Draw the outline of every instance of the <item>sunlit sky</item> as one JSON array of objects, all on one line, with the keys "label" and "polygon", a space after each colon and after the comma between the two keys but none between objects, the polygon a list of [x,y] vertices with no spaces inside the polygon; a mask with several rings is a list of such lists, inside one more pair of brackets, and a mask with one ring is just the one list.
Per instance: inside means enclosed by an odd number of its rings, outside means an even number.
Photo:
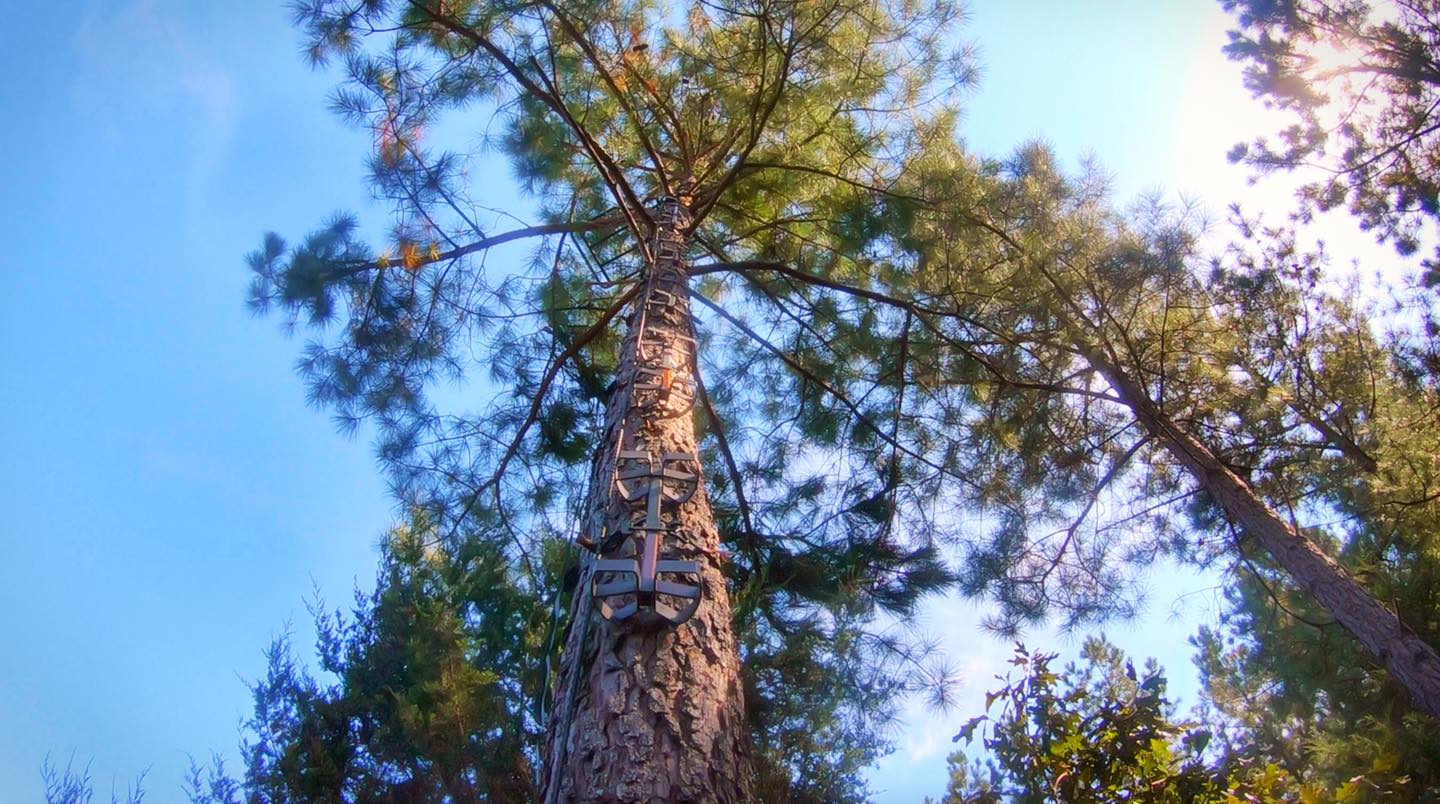
[{"label": "sunlit sky", "polygon": [[[367,135],[346,129],[324,110],[333,77],[305,68],[284,6],[267,2],[116,1],[24,3],[6,15],[14,34],[1,51],[0,220],[11,290],[0,298],[0,455],[0,800],[39,801],[42,760],[88,762],[102,798],[148,768],[149,801],[177,801],[187,757],[220,752],[239,770],[238,725],[251,706],[245,681],[262,674],[264,645],[290,624],[303,651],[313,636],[304,602],[315,588],[338,603],[374,575],[376,540],[393,515],[367,441],[338,435],[324,412],[308,408],[292,367],[300,345],[244,311],[245,255],[268,228],[299,234],[339,208],[383,220],[361,181]],[[1123,0],[1095,3],[983,0],[972,4],[967,36],[980,44],[985,76],[966,110],[965,138],[976,151],[1000,155],[1029,138],[1045,138],[1072,165],[1091,152],[1114,173],[1117,201],[1154,189],[1200,199],[1219,214],[1232,199],[1283,211],[1283,188],[1247,187],[1244,174],[1223,159],[1227,146],[1262,129],[1258,109],[1219,52],[1226,24],[1217,3]],[[1011,647],[978,631],[982,607],[953,599],[929,606],[923,625],[941,637],[966,679],[957,709],[943,714],[912,705],[896,749],[871,775],[879,802],[911,802],[943,791],[950,736],[979,706]],[[1174,692],[1193,702],[1195,685],[1186,638],[1214,613],[1216,580],[1165,570],[1151,577],[1149,604],[1139,622],[1106,628],[1111,637],[1138,656],[1156,656],[1169,668]],[[1329,236],[1340,252],[1385,257],[1339,221]],[[1073,655],[1081,637],[1028,633],[1027,643]],[[496,160],[476,172],[505,202],[508,167]]]}]

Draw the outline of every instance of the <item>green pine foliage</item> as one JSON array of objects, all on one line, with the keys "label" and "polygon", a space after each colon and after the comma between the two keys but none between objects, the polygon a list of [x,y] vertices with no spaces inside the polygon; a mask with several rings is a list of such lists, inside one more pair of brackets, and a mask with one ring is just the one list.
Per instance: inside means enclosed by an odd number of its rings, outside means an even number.
[{"label": "green pine foliage", "polygon": [[[1236,145],[1229,156],[1261,173],[1300,170],[1305,181],[1298,193],[1299,217],[1307,219],[1316,211],[1345,208],[1382,242],[1391,242],[1402,255],[1415,254],[1440,215],[1440,136],[1434,115],[1440,95],[1440,10],[1433,2],[1324,2],[1317,0],[1221,0],[1222,6],[1236,18],[1225,53],[1244,66],[1246,87],[1268,107],[1285,111],[1293,122],[1271,136]],[[1422,260],[1426,285],[1440,283],[1440,262],[1433,256]]]},{"label": "green pine foliage", "polygon": [[[1235,218],[1235,245],[1214,258],[1199,250],[1201,222],[1192,210],[1150,200],[1116,211],[1095,168],[1066,176],[1043,147],[1027,146],[1006,161],[978,161],[956,148],[932,147],[910,176],[917,183],[905,199],[914,259],[885,276],[884,305],[910,318],[933,344],[913,371],[935,371],[933,382],[911,398],[920,419],[937,424],[928,442],[959,453],[966,494],[960,501],[987,513],[989,526],[966,541],[961,585],[971,594],[990,594],[1002,605],[997,627],[1008,632],[1057,612],[1072,626],[1127,610],[1131,572],[1165,554],[1245,572],[1259,551],[1141,417],[1142,405],[1204,446],[1261,500],[1343,561],[1385,532],[1381,556],[1395,567],[1420,567],[1427,519],[1435,515],[1433,466],[1415,457],[1433,453],[1435,390],[1405,367],[1415,323],[1399,321],[1392,336],[1378,333],[1379,313],[1359,303],[1354,289],[1325,290],[1326,255],[1297,247],[1294,233]],[[1386,600],[1400,592],[1381,582],[1370,593]],[[1350,565],[1367,585],[1365,561]]]},{"label": "green pine foliage", "polygon": [[[1424,335],[1407,315],[1388,319],[1376,303],[1364,301],[1353,288],[1318,291],[1326,265],[1324,252],[1298,249],[1292,232],[1244,223],[1245,246],[1232,249],[1226,269],[1214,275],[1220,292],[1235,302],[1234,328],[1241,341],[1232,356],[1231,382],[1213,402],[1231,414],[1230,431],[1217,435],[1254,484],[1306,526],[1307,535],[1331,551],[1414,631],[1433,645],[1440,641],[1440,587],[1436,586],[1437,476],[1433,456],[1440,447],[1439,397],[1408,364],[1414,341]],[[1227,590],[1225,612],[1216,627],[1202,629],[1196,641],[1206,696],[1225,726],[1218,729],[1234,752],[1267,756],[1291,769],[1298,779],[1331,791],[1352,791],[1363,800],[1426,800],[1440,784],[1435,757],[1440,756],[1440,732],[1433,720],[1414,712],[1406,692],[1265,556],[1251,550],[1240,540],[1236,582]]]},{"label": "green pine foliage", "polygon": [[[1402,319],[1384,331],[1377,307],[1352,295],[1325,295],[1311,290],[1318,277],[1315,256],[1299,260],[1292,241],[1281,233],[1252,231],[1256,239],[1271,244],[1256,261],[1228,278],[1254,307],[1286,310],[1284,317],[1246,316],[1246,338],[1256,362],[1247,370],[1245,392],[1218,402],[1234,408],[1246,425],[1237,436],[1265,430],[1291,433],[1266,451],[1251,450],[1247,463],[1267,467],[1276,484],[1288,485],[1293,506],[1310,514],[1310,536],[1325,544],[1414,630],[1433,645],[1440,640],[1440,589],[1437,585],[1437,475],[1433,457],[1440,446],[1435,391],[1407,366],[1415,325]],[[1411,709],[1407,694],[1335,627],[1330,617],[1284,579],[1262,555],[1246,559],[1219,623],[1196,637],[1205,694],[1228,728],[1222,732],[1238,751],[1258,753],[1288,764],[1300,777],[1330,789],[1353,789],[1373,800],[1431,800],[1440,784],[1440,727]],[[1293,426],[1279,430],[1287,416]]]},{"label": "green pine foliage", "polygon": [[197,768],[191,787],[192,801],[216,802],[247,801],[457,801],[523,802],[533,800],[532,748],[540,733],[538,719],[548,621],[546,605],[517,586],[514,568],[503,553],[477,540],[453,551],[435,543],[435,530],[420,518],[386,536],[375,591],[357,596],[350,614],[316,607],[316,673],[294,651],[287,634],[269,648],[267,675],[253,686],[255,710],[245,725],[244,779],[230,781],[222,765],[214,767],[205,781]]},{"label": "green pine foliage", "polygon": [[1113,391],[1092,354],[1102,354],[1161,394],[1165,407],[1180,416],[1207,403],[1223,372],[1209,352],[1225,343],[1228,325],[1214,314],[1205,280],[1194,270],[1198,256],[1194,212],[1146,200],[1125,211],[1114,209],[1096,166],[1073,178],[1060,171],[1047,148],[1029,144],[1005,160],[981,160],[952,145],[931,147],[894,204],[895,244],[912,258],[893,262],[883,287],[891,314],[911,320],[910,358],[919,389],[912,396],[914,437],[947,478],[963,478],[946,490],[953,508],[969,514],[968,532],[954,535],[962,553],[960,587],[969,595],[988,596],[1000,605],[992,626],[1008,635],[1057,615],[1071,628],[1131,613],[1138,601],[1134,570],[1185,544],[1191,530],[1187,507],[1196,493]]},{"label": "green pine foliage", "polygon": [[[378,238],[342,214],[294,243],[270,233],[250,259],[252,306],[312,335],[299,364],[313,403],[331,410],[342,428],[373,427],[380,461],[404,507],[424,512],[434,550],[504,556],[517,593],[549,613],[557,583],[544,561],[574,537],[617,360],[622,316],[647,257],[650,209],[659,196],[683,195],[693,207],[697,334],[704,387],[696,406],[707,486],[726,548],[758,747],[778,800],[846,800],[861,795],[859,770],[885,749],[895,703],[918,689],[943,699],[952,680],[921,634],[878,626],[884,615],[909,615],[924,596],[950,588],[955,576],[944,556],[955,467],[931,457],[934,429],[914,426],[908,404],[925,344],[906,316],[860,303],[826,283],[879,281],[895,259],[893,223],[909,214],[903,204],[875,204],[876,192],[899,183],[928,142],[953,140],[955,90],[970,79],[968,57],[949,48],[960,11],[948,2],[839,2],[602,3],[346,2],[297,3],[295,18],[316,64],[338,66],[345,79],[331,100],[338,114],[374,134],[371,187],[394,210],[393,230]],[[539,210],[532,226],[516,222],[525,210],[486,211],[471,188],[506,162]],[[553,662],[556,641],[535,657],[498,657],[486,667],[508,687],[530,689],[531,667]],[[481,154],[449,153],[426,136],[449,125],[484,137]],[[247,759],[253,785],[277,778],[293,775],[262,754]],[[276,688],[288,706],[310,695],[308,681],[282,674]],[[506,242],[530,246],[529,259],[501,260]],[[336,750],[357,751],[353,733],[334,732]],[[798,266],[809,279],[775,273],[774,266]],[[418,739],[405,744],[418,759],[428,748]]]},{"label": "green pine foliage", "polygon": [[[1259,496],[1338,560],[1424,640],[1438,642],[1434,572],[1440,396],[1412,360],[1429,336],[1403,306],[1393,319],[1348,286],[1327,285],[1327,255],[1300,247],[1295,232],[1236,217],[1234,245],[1211,259],[1196,249],[1197,227],[1183,212],[1150,205],[1116,215],[1093,178],[1061,176],[1044,150],[1028,149],[1007,164],[945,163],[957,187],[973,187],[988,172],[999,179],[986,203],[947,212],[939,205],[925,257],[939,263],[928,286],[917,272],[909,299],[922,295],[953,350],[981,363],[987,380],[953,379],[963,401],[994,402],[966,423],[982,502],[1000,508],[998,525],[970,548],[963,581],[971,592],[990,594],[1003,605],[999,626],[1010,630],[1059,610],[1074,624],[1113,613],[1129,575],[1164,553],[1224,570],[1234,580],[1221,628],[1201,633],[1202,671],[1230,754],[1283,768],[1298,787],[1338,796],[1417,798],[1434,789],[1435,728],[1384,670],[1222,512],[1133,419],[1098,366],[1105,363],[1134,379],[1170,418],[1203,442]],[[974,268],[986,248],[1009,256]]]},{"label": "green pine foliage", "polygon": [[[986,800],[1038,756],[1056,771],[1025,790],[1099,790],[1160,780],[1165,796],[1251,785],[1269,795],[1287,778],[1316,784],[1370,760],[1376,784],[1422,784],[1396,770],[1434,745],[1430,724],[1405,713],[1403,694],[1254,548],[1117,397],[1105,365],[1125,376],[1433,642],[1437,641],[1433,567],[1436,506],[1433,331],[1377,335],[1370,312],[1351,295],[1315,291],[1325,259],[1299,250],[1290,234],[1239,219],[1235,248],[1212,261],[1200,253],[1198,215],[1151,199],[1117,211],[1096,166],[1067,176],[1044,147],[1029,144],[1005,159],[979,159],[957,144],[953,87],[968,78],[966,59],[947,50],[959,12],[947,2],[536,3],[313,1],[296,6],[314,60],[344,71],[332,105],[375,137],[371,186],[394,209],[394,230],[377,237],[340,215],[293,244],[271,233],[251,257],[253,305],[311,333],[300,364],[313,402],[332,410],[342,427],[373,426],[381,464],[414,522],[388,539],[378,588],[348,616],[322,615],[319,680],[280,642],[257,692],[242,783],[197,773],[193,788],[279,800],[371,798],[523,800],[530,795],[548,683],[568,610],[564,577],[617,361],[622,318],[646,259],[649,210],[659,196],[684,195],[693,207],[702,462],[725,546],[765,801],[863,801],[861,770],[883,752],[899,698],[922,689],[944,702],[949,678],[921,635],[879,624],[912,614],[924,596],[953,588],[999,603],[993,627],[1008,634],[1056,615],[1073,628],[1134,611],[1137,573],[1163,555],[1223,568],[1239,578],[1224,631],[1202,637],[1215,710],[1233,763],[1218,769],[1163,703],[1163,682],[1126,675],[1100,646],[1073,684],[1030,655],[991,734],[997,766],[956,766],[958,788]],[[483,208],[470,189],[503,158],[540,210],[532,226]],[[427,132],[450,124],[485,133],[483,160],[427,144]],[[1253,691],[1264,689],[1297,732],[1263,735]],[[1403,244],[1411,210],[1403,199],[1380,211]],[[529,260],[500,261],[504,243],[529,244]],[[1296,658],[1318,650],[1333,661],[1317,669]],[[1116,725],[1095,742],[1093,722]]]}]

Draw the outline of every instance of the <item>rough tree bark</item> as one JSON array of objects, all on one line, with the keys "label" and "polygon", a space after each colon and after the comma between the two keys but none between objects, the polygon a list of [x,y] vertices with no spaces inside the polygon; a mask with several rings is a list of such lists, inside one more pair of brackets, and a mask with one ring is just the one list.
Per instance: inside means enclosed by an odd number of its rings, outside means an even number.
[{"label": "rough tree bark", "polygon": [[[676,456],[698,454],[690,407],[694,395],[695,345],[687,276],[691,217],[685,199],[663,199],[658,206],[646,285],[627,316],[628,329],[606,416],[604,440],[597,448],[588,506],[596,555],[587,555],[576,592],[546,743],[540,799],[545,802],[752,802],[753,773],[731,609],[719,557],[719,536],[697,463]],[[668,526],[658,540],[659,559],[696,561],[698,573],[667,579],[702,589],[695,615],[677,626],[646,609],[670,603],[681,609],[690,601],[668,595],[628,595],[609,600],[615,604],[640,603],[638,612],[622,620],[607,619],[598,609],[591,587],[618,574],[595,571],[597,558],[645,560],[644,531],[624,529],[658,513]],[[645,468],[639,454],[644,452],[668,496],[653,499],[620,476]]]},{"label": "rough tree bark", "polygon": [[1418,708],[1440,718],[1440,654],[1374,597],[1338,563],[1267,505],[1243,479],[1227,467],[1202,442],[1190,435],[1157,406],[1142,387],[1094,348],[1080,347],[1091,364],[1105,376],[1122,401],[1212,498],[1263,547],[1286,572],[1329,611],[1333,618],[1375,656],[1410,694]]}]

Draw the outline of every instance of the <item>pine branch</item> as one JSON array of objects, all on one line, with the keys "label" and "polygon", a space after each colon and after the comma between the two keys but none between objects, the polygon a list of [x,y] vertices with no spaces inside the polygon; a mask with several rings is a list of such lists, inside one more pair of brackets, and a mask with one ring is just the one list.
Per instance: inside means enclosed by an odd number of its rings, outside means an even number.
[{"label": "pine branch", "polygon": [[727,189],[738,177],[750,154],[757,145],[788,84],[789,73],[797,48],[796,34],[792,27],[791,36],[784,50],[772,93],[768,101],[761,107],[763,93],[756,92],[750,115],[750,132],[748,141],[735,158],[733,164],[724,176],[706,191],[706,197],[695,209],[694,221],[696,225],[704,218]]},{"label": "pine branch", "polygon": [[747,169],[756,172],[767,169],[806,173],[830,179],[863,191],[900,200],[910,201],[926,207],[932,206],[932,202],[925,198],[901,193],[844,176],[834,171],[806,165],[751,161],[744,164]]},{"label": "pine branch", "polygon": [[783,362],[799,375],[824,391],[847,408],[855,418],[868,426],[877,436],[895,449],[943,474],[980,490],[972,480],[932,460],[923,454],[903,445],[861,410],[857,404],[844,393],[810,371],[743,322],[718,305],[701,295],[692,291],[692,297],[706,306]]},{"label": "pine branch", "polygon": [[498,499],[500,482],[508,464],[517,453],[530,427],[537,421],[547,393],[562,368],[577,355],[587,345],[606,331],[613,318],[618,314],[638,295],[643,285],[636,284],[611,305],[599,319],[582,333],[550,364],[537,387],[526,415],[499,461],[493,474],[469,496],[459,515],[461,519],[466,516],[484,491],[491,488],[495,489]]},{"label": "pine branch", "polygon": [[647,234],[647,227],[642,227],[634,215],[639,214],[649,224],[649,218],[643,205],[625,179],[621,169],[571,113],[553,83],[546,81],[547,86],[543,87],[525,73],[518,63],[492,41],[449,15],[435,11],[419,0],[410,0],[410,4],[438,24],[479,46],[495,59],[520,86],[551,109],[563,119],[579,139],[610,190],[635,237],[643,244]]},{"label": "pine branch", "polygon": [[1080,512],[1066,529],[1066,535],[1050,566],[1042,574],[1038,583],[1043,585],[1063,558],[1079,528],[1089,516],[1100,495],[1119,475],[1137,453],[1153,440],[1154,436],[1146,434],[1129,447],[1126,452],[1116,459],[1106,473],[1094,486],[1086,497],[1086,501]]},{"label": "pine branch", "polygon": [[589,62],[609,88],[613,97],[619,102],[633,122],[634,132],[642,147],[650,157],[662,190],[667,196],[673,193],[662,161],[651,141],[637,111],[630,102],[628,96],[621,90],[595,50],[593,44],[575,26],[568,16],[552,2],[546,2],[542,5],[553,13],[565,32],[584,54]]},{"label": "pine branch", "polygon": [[754,526],[750,505],[745,495],[743,479],[722,423],[715,410],[702,378],[700,368],[696,360],[693,374],[696,384],[697,393],[700,398],[723,457],[735,491],[737,503],[745,530],[745,546],[750,555],[752,562],[758,569],[762,564],[761,558],[754,549],[759,535]]},{"label": "pine branch", "polygon": [[955,348],[984,368],[999,385],[1012,388],[1088,397],[1110,402],[1120,402],[1115,396],[1085,388],[1022,380],[1007,376],[998,366],[967,344],[946,333],[934,322],[933,318],[948,318],[972,325],[1006,339],[1011,346],[1019,344],[984,323],[961,315],[957,312],[924,306],[899,297],[847,284],[795,269],[783,263],[766,261],[740,261],[695,265],[690,272],[693,276],[726,271],[740,273],[757,270],[774,271],[807,283],[888,305],[913,314],[918,321],[946,344]]},{"label": "pine branch", "polygon": [[[413,264],[412,270],[430,264],[452,260],[516,240],[560,234],[578,233],[603,229],[618,225],[620,221],[617,216],[610,215],[584,222],[546,224],[519,228],[481,239],[431,256],[427,255]],[[383,270],[396,264],[386,259],[339,263],[345,267],[334,274],[335,279],[345,278],[372,270]]]}]

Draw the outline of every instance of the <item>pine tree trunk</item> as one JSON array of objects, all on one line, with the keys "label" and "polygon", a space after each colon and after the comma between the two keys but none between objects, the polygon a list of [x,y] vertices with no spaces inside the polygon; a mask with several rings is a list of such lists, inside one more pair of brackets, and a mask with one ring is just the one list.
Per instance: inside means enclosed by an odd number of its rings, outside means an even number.
[{"label": "pine tree trunk", "polygon": [[1369,593],[1346,569],[1283,519],[1258,496],[1246,481],[1225,466],[1205,445],[1185,431],[1158,407],[1138,384],[1093,349],[1082,348],[1092,365],[1102,372],[1128,408],[1229,516],[1241,525],[1301,587],[1311,594],[1338,623],[1380,660],[1396,680],[1408,690],[1418,708],[1440,718],[1440,654]]},{"label": "pine tree trunk", "polygon": [[[605,436],[594,464],[587,538],[597,550],[586,558],[576,592],[547,738],[541,796],[543,802],[752,802],[753,776],[730,602],[719,562],[719,536],[700,474],[691,404],[696,354],[688,292],[689,213],[680,201],[668,198],[658,206],[649,277],[628,318],[628,330],[607,412]],[[658,565],[664,582],[697,586],[701,592],[694,615],[675,625],[691,599],[665,594],[607,595],[617,577],[633,582]],[[635,575],[596,569],[600,562],[634,561]],[[665,572],[666,561],[695,561],[694,573]],[[666,525],[662,533],[644,529],[659,518]]]}]

